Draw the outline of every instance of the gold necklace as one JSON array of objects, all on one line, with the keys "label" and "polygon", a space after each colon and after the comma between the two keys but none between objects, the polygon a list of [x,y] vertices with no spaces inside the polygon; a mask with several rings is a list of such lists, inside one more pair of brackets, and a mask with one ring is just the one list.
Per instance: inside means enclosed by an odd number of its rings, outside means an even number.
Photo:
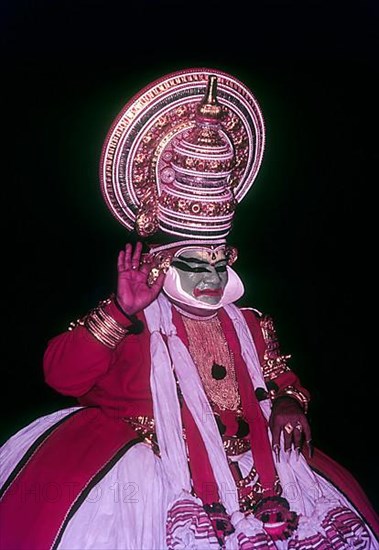
[{"label": "gold necklace", "polygon": [[237,410],[240,405],[240,399],[235,371],[233,355],[230,350],[222,330],[221,324],[217,316],[206,320],[195,320],[188,317],[182,316],[183,323],[186,330],[189,342],[189,351],[197,368],[208,398],[213,404],[218,406],[222,410]]}]

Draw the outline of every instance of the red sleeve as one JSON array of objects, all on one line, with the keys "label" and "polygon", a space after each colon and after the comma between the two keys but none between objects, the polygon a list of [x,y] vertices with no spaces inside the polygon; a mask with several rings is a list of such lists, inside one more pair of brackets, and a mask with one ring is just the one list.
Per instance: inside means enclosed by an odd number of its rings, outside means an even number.
[{"label": "red sleeve", "polygon": [[[73,330],[69,330],[51,339],[44,354],[43,363],[44,374],[46,383],[60,393],[76,397],[83,395],[90,390],[99,378],[107,373],[114,359],[115,351],[102,344],[82,326],[78,325]],[[112,301],[104,308],[113,318],[126,327],[130,326],[130,322],[120,311]]]},{"label": "red sleeve", "polygon": [[[262,314],[252,309],[242,309],[242,312],[252,334],[262,368],[263,369],[265,361],[265,353],[267,345],[265,341],[261,325],[261,321],[263,318]],[[306,395],[307,399],[311,398],[309,392],[301,384],[301,382],[296,374],[291,370],[289,370],[271,379],[276,385],[278,387],[278,391],[288,386],[293,386]]]}]

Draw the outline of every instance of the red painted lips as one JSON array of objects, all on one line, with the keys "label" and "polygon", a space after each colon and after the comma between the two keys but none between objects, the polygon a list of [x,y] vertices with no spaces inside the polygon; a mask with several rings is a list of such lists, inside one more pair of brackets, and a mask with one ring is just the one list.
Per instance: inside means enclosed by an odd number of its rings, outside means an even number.
[{"label": "red painted lips", "polygon": [[222,290],[221,288],[215,289],[209,289],[211,288],[206,289],[202,289],[202,290],[195,288],[193,293],[195,297],[204,296],[221,296],[222,294]]}]

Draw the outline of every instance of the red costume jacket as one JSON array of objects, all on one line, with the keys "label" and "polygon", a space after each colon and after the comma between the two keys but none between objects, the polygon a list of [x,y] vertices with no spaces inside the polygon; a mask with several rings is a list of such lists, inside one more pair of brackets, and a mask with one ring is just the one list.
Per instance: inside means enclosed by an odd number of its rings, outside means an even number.
[{"label": "red costume jacket", "polygon": [[[129,334],[114,351],[99,343],[83,326],[77,326],[75,330],[69,331],[54,338],[50,341],[44,357],[45,381],[59,393],[77,397],[80,404],[87,406],[99,406],[109,415],[118,415],[122,417],[137,415],[153,416],[150,386],[150,335],[147,329],[138,334]],[[260,360],[263,364],[266,347],[258,315],[251,310],[243,310],[254,340]],[[275,382],[279,388],[294,385],[307,394],[294,372],[288,372],[276,378]],[[107,307],[107,311],[118,321],[126,326],[131,323],[112,302]],[[185,333],[179,316],[174,309],[173,318],[180,337],[185,341]],[[231,330],[226,324],[226,315],[222,310],[219,315],[225,333]],[[144,323],[144,317],[142,312],[138,317]]]}]

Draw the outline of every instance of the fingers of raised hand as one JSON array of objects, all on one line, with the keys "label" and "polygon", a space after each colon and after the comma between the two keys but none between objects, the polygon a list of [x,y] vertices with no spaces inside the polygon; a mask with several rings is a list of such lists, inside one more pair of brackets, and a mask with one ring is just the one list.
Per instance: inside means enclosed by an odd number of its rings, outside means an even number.
[{"label": "fingers of raised hand", "polygon": [[121,250],[118,255],[117,267],[119,273],[130,270],[131,268],[131,254],[132,248],[131,244],[127,243],[125,247],[125,250]]},{"label": "fingers of raised hand", "polygon": [[142,248],[142,244],[141,242],[137,242],[131,260],[131,270],[135,270],[139,269],[141,256]]},{"label": "fingers of raised hand", "polygon": [[125,247],[124,258],[124,264],[123,269],[126,270],[130,270],[131,268],[131,260],[132,250],[132,246],[129,242]]},{"label": "fingers of raised hand", "polygon": [[125,250],[124,252],[123,250],[119,252],[117,264],[118,272],[121,272],[125,270]]},{"label": "fingers of raised hand", "polygon": [[147,277],[151,270],[153,266],[152,262],[144,259],[140,265],[139,271],[143,273]]},{"label": "fingers of raised hand", "polygon": [[134,252],[131,243],[126,243],[125,250],[119,252],[118,259],[118,272],[133,270],[132,271],[138,270],[139,268],[142,249],[142,243],[138,242],[135,247]]}]

